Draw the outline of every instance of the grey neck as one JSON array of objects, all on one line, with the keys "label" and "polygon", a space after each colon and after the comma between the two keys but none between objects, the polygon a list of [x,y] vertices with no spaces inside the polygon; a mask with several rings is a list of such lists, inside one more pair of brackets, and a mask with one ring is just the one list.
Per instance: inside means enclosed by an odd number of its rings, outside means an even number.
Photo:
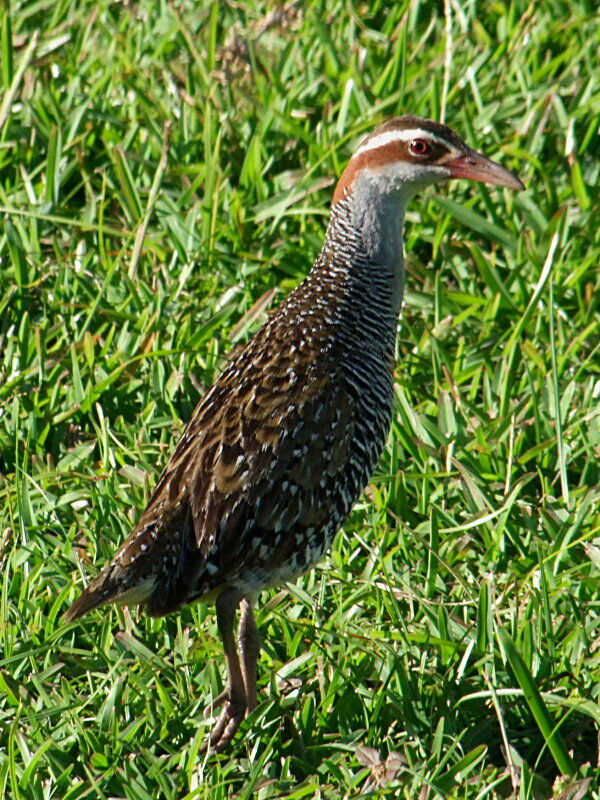
[{"label": "grey neck", "polygon": [[[353,258],[356,269],[366,268],[377,271],[381,280],[388,284],[386,294],[391,299],[391,312],[398,316],[402,306],[404,281],[403,238],[403,228],[406,205],[408,198],[406,191],[394,190],[390,191],[389,184],[383,191],[378,180],[356,180],[352,195],[333,205],[328,236],[337,240],[342,227],[345,241],[354,252]],[[358,257],[357,249],[362,257]]]},{"label": "grey neck", "polygon": [[351,199],[351,209],[353,225],[359,232],[366,252],[371,262],[380,266],[387,275],[390,285],[394,312],[399,313],[402,304],[404,283],[403,234],[405,208],[396,193],[382,194],[373,190],[371,183],[357,188]]}]

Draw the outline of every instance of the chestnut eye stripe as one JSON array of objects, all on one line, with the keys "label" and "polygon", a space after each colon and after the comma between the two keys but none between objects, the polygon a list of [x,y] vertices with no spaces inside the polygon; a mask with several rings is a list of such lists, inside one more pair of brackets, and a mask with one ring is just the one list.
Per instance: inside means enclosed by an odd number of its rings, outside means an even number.
[{"label": "chestnut eye stripe", "polygon": [[420,161],[430,163],[435,163],[447,156],[451,151],[447,144],[441,144],[436,141],[432,141],[429,139],[422,139],[418,138],[406,143],[407,153],[414,161]]},{"label": "chestnut eye stripe", "polygon": [[425,155],[429,156],[432,155],[438,157],[448,152],[448,146],[446,141],[432,132],[419,128],[412,129],[398,129],[385,131],[368,139],[357,150],[354,155],[355,158],[364,153],[394,143],[403,143],[409,146],[412,141],[417,139],[425,141],[431,147]]}]

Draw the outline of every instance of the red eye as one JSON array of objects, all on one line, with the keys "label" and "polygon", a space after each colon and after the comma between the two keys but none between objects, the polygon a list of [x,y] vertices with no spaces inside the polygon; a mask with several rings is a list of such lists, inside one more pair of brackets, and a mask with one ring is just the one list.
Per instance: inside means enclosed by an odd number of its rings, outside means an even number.
[{"label": "red eye", "polygon": [[430,148],[429,144],[425,140],[421,139],[414,139],[410,144],[410,152],[415,155],[420,156],[424,156],[429,152]]}]

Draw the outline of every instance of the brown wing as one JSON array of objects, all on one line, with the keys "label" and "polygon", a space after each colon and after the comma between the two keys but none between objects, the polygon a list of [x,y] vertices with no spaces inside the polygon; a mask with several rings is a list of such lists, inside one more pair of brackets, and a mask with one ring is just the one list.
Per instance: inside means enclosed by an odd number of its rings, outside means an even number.
[{"label": "brown wing", "polygon": [[291,549],[298,545],[297,536],[308,529],[317,530],[327,524],[332,514],[324,497],[347,462],[352,438],[353,408],[333,370],[299,352],[296,344],[275,344],[271,352],[261,347],[252,360],[233,364],[199,404],[157,486],[141,524],[154,515],[153,508],[181,506],[190,509],[189,534],[196,549],[194,556],[179,557],[182,574],[168,580],[169,592],[163,587],[149,602],[149,612],[159,614],[189,599],[189,591],[198,596],[239,577],[240,571],[257,569],[267,558],[272,568],[289,558]]},{"label": "brown wing", "polygon": [[348,461],[353,433],[354,408],[340,381],[334,353],[314,333],[304,336],[301,325],[291,332],[283,326],[267,324],[225,371],[198,404],[156,486],[147,507],[139,521],[114,558],[67,613],[70,619],[103,602],[133,603],[147,601],[149,613],[159,616],[215,589],[262,562],[284,561],[306,529],[317,530],[331,522],[331,510],[323,499]]}]

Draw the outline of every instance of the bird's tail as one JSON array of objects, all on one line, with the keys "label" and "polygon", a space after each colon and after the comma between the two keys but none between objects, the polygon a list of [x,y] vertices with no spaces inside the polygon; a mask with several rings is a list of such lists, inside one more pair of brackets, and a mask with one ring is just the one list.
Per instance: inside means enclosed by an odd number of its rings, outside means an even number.
[{"label": "bird's tail", "polygon": [[78,618],[88,611],[93,609],[107,602],[103,594],[99,589],[93,590],[91,584],[90,587],[86,588],[70,607],[67,611],[64,618],[67,623]]},{"label": "bird's tail", "polygon": [[65,615],[65,621],[69,622],[78,618],[90,610],[106,604],[131,605],[143,603],[151,596],[155,586],[155,580],[152,575],[135,581],[129,580],[119,565],[114,562],[103,569],[68,609]]}]

